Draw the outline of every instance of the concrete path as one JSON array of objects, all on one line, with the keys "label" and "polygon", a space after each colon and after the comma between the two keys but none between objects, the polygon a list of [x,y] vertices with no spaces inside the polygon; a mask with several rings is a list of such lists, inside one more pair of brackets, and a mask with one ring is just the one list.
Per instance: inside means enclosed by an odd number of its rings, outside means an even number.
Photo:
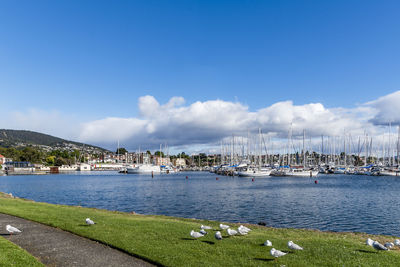
[{"label": "concrete path", "polygon": [[[56,228],[51,227],[16,217],[0,213],[0,234],[12,242],[18,245],[40,260],[44,264],[48,266],[83,266],[87,267],[94,266],[154,266],[149,263],[107,246]],[[22,230],[22,233],[10,235],[4,227],[9,224]]]}]

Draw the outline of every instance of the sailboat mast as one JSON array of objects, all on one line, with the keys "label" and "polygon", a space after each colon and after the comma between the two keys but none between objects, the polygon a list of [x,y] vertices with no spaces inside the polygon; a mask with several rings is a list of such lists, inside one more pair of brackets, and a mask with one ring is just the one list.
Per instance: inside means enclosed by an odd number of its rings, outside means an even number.
[{"label": "sailboat mast", "polygon": [[290,125],[288,140],[288,164],[290,167],[290,151],[291,153],[290,149],[291,151],[290,146],[290,142],[292,138],[292,122]]},{"label": "sailboat mast", "polygon": [[305,146],[305,129],[303,129],[303,167],[306,167],[306,161]]},{"label": "sailboat mast", "polygon": [[400,146],[400,124],[398,127],[398,133],[397,148],[397,167],[399,167],[399,154],[400,154],[399,152],[400,148],[399,150]]},{"label": "sailboat mast", "polygon": [[346,134],[344,130],[344,139],[343,137],[344,144],[343,142],[344,146],[344,166],[346,169],[347,164],[346,151]]}]

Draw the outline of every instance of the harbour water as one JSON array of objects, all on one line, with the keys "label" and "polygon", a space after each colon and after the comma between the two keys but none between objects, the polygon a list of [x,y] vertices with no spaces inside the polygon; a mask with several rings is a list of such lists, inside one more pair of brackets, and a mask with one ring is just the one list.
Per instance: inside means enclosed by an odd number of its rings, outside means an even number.
[{"label": "harbour water", "polygon": [[257,223],[263,220],[268,226],[279,227],[308,228],[332,231],[352,231],[376,234],[400,235],[400,207],[400,178],[341,175],[319,175],[317,184],[311,178],[290,178],[276,177],[255,179],[221,176],[205,172],[192,172],[154,176],[119,174],[115,172],[77,172],[70,174],[23,176],[0,176],[0,191],[10,193],[16,196],[43,202],[81,206],[146,214],[157,214],[182,217],[216,220],[230,222]]}]

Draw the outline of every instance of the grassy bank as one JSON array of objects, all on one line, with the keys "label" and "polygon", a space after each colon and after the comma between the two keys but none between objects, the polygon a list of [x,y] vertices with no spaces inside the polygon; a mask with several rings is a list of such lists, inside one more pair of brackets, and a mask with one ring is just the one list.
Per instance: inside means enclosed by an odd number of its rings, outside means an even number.
[{"label": "grassy bank", "polygon": [[19,247],[11,242],[2,237],[0,237],[0,251],[1,249],[0,258],[0,266],[26,266],[39,267],[43,267],[44,265],[42,264],[35,258],[24,250]]},{"label": "grassy bank", "polygon": [[[218,241],[214,238],[215,230],[208,235],[197,240],[192,239],[189,234],[192,229],[199,229],[201,224],[207,224],[217,230],[219,222],[177,218],[162,216],[149,216],[77,207],[39,203],[31,201],[11,198],[3,193],[0,197],[0,212],[14,215],[63,229],[116,247],[129,253],[162,265],[173,266],[258,266],[262,265],[315,266],[400,266],[400,252],[398,248],[391,251],[378,252],[364,244],[367,236],[381,242],[394,241],[394,237],[377,236],[355,233],[334,233],[295,229],[279,229],[250,225],[252,230],[248,236],[227,237],[226,230],[223,234],[224,240]],[[270,247],[260,246],[267,239],[271,240],[276,249],[287,251],[287,241],[291,240],[303,246],[304,250],[291,253],[279,259],[275,262],[269,254]],[[92,226],[87,226],[84,221],[88,216],[97,223]]]}]

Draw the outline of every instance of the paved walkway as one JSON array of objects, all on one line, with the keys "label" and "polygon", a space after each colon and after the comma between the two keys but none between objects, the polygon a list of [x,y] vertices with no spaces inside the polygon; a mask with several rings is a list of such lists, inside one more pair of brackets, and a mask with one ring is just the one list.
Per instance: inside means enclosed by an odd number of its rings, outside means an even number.
[{"label": "paved walkway", "polygon": [[[99,243],[73,234],[59,229],[47,226],[34,222],[16,217],[0,213],[0,234],[12,242],[18,245],[40,260],[44,264],[48,266],[83,266],[87,267],[94,266],[154,266],[144,261],[138,259],[120,251]],[[8,224],[17,227],[23,233],[10,235],[4,228]]]}]

